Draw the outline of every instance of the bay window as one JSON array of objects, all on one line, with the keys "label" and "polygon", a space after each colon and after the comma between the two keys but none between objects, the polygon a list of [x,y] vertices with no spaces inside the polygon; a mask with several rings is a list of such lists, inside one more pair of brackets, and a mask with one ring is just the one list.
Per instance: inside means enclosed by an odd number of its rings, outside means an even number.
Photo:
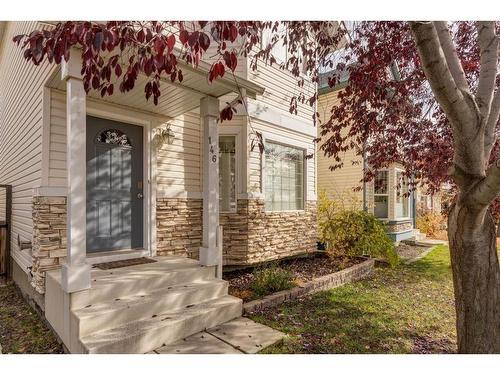
[{"label": "bay window", "polygon": [[407,179],[401,171],[396,171],[396,184],[397,182],[396,190],[397,188],[396,195],[396,218],[404,218],[409,217],[409,203],[408,188]]},{"label": "bay window", "polygon": [[220,212],[236,212],[236,163],[235,153],[236,147],[236,136],[219,136],[219,208]]},{"label": "bay window", "polygon": [[304,150],[271,142],[266,142],[265,151],[265,209],[270,211],[304,210]]},{"label": "bay window", "polygon": [[388,187],[388,171],[377,171],[375,176],[374,185],[374,215],[378,218],[388,218],[388,204],[389,200]]}]

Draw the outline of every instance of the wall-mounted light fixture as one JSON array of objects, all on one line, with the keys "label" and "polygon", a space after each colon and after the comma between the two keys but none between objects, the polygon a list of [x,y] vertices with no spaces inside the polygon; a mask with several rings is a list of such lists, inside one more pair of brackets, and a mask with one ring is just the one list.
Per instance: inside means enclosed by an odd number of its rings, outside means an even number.
[{"label": "wall-mounted light fixture", "polygon": [[161,127],[156,129],[154,139],[157,146],[157,147],[161,147],[164,144],[172,145],[174,141],[175,137],[175,135],[171,128],[171,124],[167,124],[165,127]]}]

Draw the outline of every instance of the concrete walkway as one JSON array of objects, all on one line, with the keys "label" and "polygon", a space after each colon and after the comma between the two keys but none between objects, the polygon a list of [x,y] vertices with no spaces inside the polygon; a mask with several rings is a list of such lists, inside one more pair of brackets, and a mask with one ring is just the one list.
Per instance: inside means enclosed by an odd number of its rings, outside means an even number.
[{"label": "concrete walkway", "polygon": [[208,330],[200,332],[171,344],[162,346],[147,354],[254,354],[271,345],[283,339],[284,334],[267,326],[254,322],[247,318],[241,317]]}]

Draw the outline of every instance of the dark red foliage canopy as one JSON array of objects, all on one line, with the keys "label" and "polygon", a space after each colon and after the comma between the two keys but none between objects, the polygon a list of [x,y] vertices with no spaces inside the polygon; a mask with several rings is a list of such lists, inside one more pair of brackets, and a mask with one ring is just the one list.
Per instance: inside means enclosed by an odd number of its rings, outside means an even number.
[{"label": "dark red foliage canopy", "polygon": [[[373,176],[373,171],[399,161],[406,169],[406,173],[420,183],[437,190],[442,183],[449,181],[448,171],[453,157],[453,144],[451,130],[445,115],[437,104],[421,67],[415,44],[406,22],[319,22],[297,21],[287,22],[233,21],[196,22],[166,21],[75,22],[67,21],[45,30],[35,30],[31,34],[15,36],[14,41],[22,46],[25,58],[38,65],[45,59],[58,64],[69,58],[71,47],[80,47],[83,60],[82,71],[86,91],[99,90],[102,96],[114,94],[116,84],[121,92],[131,91],[140,73],[149,78],[144,88],[146,97],[157,103],[161,93],[160,77],[169,77],[172,82],[183,80],[183,73],[178,64],[180,58],[197,68],[204,58],[209,57],[211,65],[206,78],[211,82],[235,71],[240,56],[249,56],[252,69],[257,69],[260,63],[278,64],[296,77],[299,90],[290,103],[290,113],[297,113],[297,102],[306,102],[314,107],[318,94],[308,97],[302,89],[306,78],[318,83],[320,71],[330,71],[328,82],[332,87],[337,85],[342,75],[348,74],[348,83],[339,94],[340,102],[332,106],[330,119],[314,117],[321,129],[322,137],[327,139],[320,151],[331,157],[333,170],[342,166],[342,152],[354,148],[358,154],[365,154],[370,167],[365,177],[369,181]],[[472,22],[456,22],[450,26],[458,53],[470,84],[474,88],[478,80],[480,60],[475,29]],[[285,61],[278,63],[272,51],[275,45],[283,45],[288,53]],[[236,101],[221,111],[221,121],[231,119]],[[489,160],[496,160],[500,155],[500,147],[497,141]],[[272,35],[266,45],[261,44],[263,30]]]}]

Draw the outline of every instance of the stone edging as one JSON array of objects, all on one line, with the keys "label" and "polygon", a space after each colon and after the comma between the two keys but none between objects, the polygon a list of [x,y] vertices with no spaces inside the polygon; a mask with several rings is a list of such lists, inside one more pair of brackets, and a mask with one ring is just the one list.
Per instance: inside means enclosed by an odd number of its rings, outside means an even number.
[{"label": "stone edging", "polygon": [[304,284],[304,285],[295,287],[291,289],[271,294],[261,299],[248,302],[243,305],[243,314],[252,313],[264,308],[277,306],[285,301],[297,299],[298,297],[323,290],[330,289],[340,286],[347,283],[363,279],[373,275],[375,264],[375,259],[369,259],[360,263],[340,271],[313,279],[313,280]]}]

